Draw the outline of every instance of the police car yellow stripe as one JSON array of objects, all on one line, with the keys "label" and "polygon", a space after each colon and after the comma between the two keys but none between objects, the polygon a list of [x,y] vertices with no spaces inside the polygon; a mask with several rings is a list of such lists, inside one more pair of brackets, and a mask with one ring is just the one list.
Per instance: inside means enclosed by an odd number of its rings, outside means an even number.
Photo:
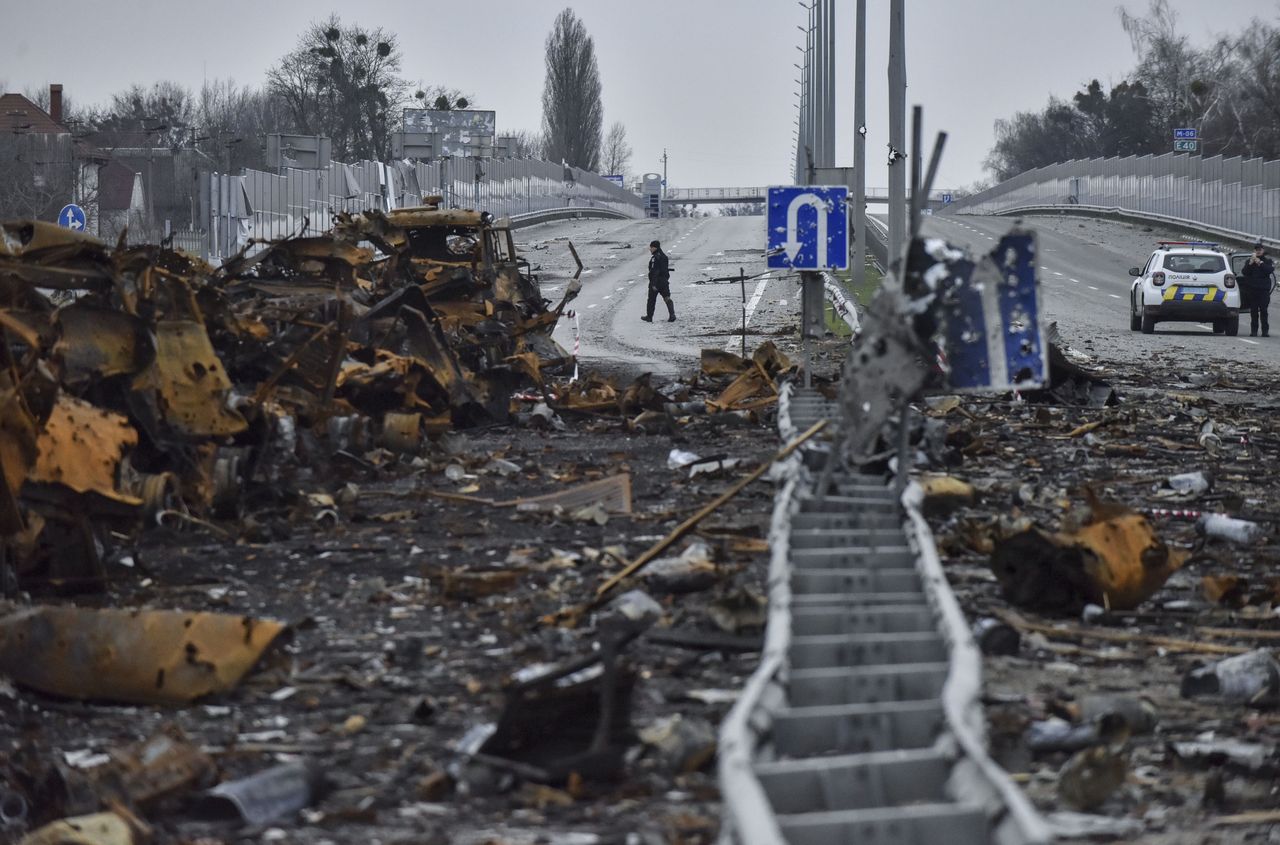
[{"label": "police car yellow stripe", "polygon": [[1217,288],[1212,288],[1205,293],[1182,293],[1179,287],[1175,285],[1166,289],[1163,296],[1163,301],[1194,301],[1217,302],[1225,299],[1225,291]]}]

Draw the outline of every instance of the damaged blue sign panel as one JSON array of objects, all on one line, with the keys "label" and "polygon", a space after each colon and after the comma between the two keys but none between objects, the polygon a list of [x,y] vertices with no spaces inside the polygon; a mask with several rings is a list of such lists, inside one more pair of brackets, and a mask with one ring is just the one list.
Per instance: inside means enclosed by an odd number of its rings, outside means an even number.
[{"label": "damaged blue sign panel", "polygon": [[948,388],[958,391],[1002,391],[1045,387],[1049,375],[1048,354],[1043,332],[1043,313],[1035,267],[1037,245],[1034,233],[1015,229],[1001,238],[994,250],[974,264],[943,245],[927,250],[946,267],[944,282],[938,264],[933,270],[940,298],[938,315],[944,366]]},{"label": "damaged blue sign panel", "polygon": [[848,241],[847,188],[843,186],[786,186],[769,188],[767,198],[767,264],[768,268],[803,270],[845,269],[848,265]]}]

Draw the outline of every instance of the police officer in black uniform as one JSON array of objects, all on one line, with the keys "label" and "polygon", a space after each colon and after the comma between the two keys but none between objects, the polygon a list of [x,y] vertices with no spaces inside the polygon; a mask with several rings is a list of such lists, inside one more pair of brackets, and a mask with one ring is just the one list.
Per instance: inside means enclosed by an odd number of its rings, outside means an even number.
[{"label": "police officer in black uniform", "polygon": [[646,313],[641,319],[647,322],[652,322],[657,297],[661,295],[666,305],[669,314],[668,321],[673,323],[676,319],[673,302],[670,295],[669,282],[670,273],[668,256],[662,251],[659,240],[654,240],[649,245],[651,256],[648,267],[648,292]]},{"label": "police officer in black uniform", "polygon": [[1268,311],[1274,266],[1272,260],[1266,256],[1263,244],[1259,241],[1254,248],[1254,254],[1245,264],[1241,271],[1240,285],[1250,311],[1251,325],[1250,336],[1257,336],[1260,322],[1262,337],[1269,337]]}]

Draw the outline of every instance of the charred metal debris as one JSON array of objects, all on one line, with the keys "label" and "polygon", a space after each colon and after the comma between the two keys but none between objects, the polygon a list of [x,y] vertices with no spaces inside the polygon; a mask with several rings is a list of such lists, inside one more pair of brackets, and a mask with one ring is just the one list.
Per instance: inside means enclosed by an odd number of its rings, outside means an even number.
[{"label": "charred metal debris", "polygon": [[510,230],[483,212],[425,207],[338,216],[329,234],[256,244],[218,268],[165,246],[111,246],[46,222],[3,223],[0,239],[0,570],[6,591],[27,587],[92,588],[103,581],[102,555],[112,533],[129,533],[144,520],[234,515],[243,502],[298,462],[356,453],[374,446],[410,452],[429,434],[508,420],[543,393],[549,377],[569,359],[552,338],[553,327],[580,286],[576,276],[557,305],[543,298],[528,263],[516,254]]}]

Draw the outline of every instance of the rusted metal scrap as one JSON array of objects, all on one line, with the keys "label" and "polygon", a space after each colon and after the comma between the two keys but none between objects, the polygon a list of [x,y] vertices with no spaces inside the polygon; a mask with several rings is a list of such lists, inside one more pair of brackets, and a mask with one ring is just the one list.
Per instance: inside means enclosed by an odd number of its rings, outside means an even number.
[{"label": "rusted metal scrap", "polygon": [[1007,599],[1016,605],[1030,609],[1076,615],[1088,604],[1114,609],[1133,609],[1158,591],[1173,573],[1185,563],[1189,553],[1164,543],[1145,516],[1121,507],[1094,502],[1091,521],[1076,531],[1052,533],[1032,526],[996,543],[991,558],[991,567]]},{"label": "rusted metal scrap", "polygon": [[[284,239],[235,257],[216,269],[198,258],[155,245],[110,248],[96,239],[46,223],[22,221],[0,224],[0,452],[0,569],[15,568],[29,586],[47,581],[78,587],[100,585],[105,578],[97,551],[103,536],[97,522],[105,510],[119,532],[175,502],[191,512],[235,512],[247,484],[278,482],[280,465],[296,459],[293,432],[306,428],[325,438],[332,419],[367,419],[360,429],[387,431],[396,451],[414,451],[422,434],[509,418],[516,390],[541,386],[548,368],[571,360],[550,337],[565,303],[551,309],[527,263],[517,256],[510,230],[482,212],[441,208],[436,206],[339,216],[328,235]],[[64,561],[59,572],[45,571],[53,560]]]},{"label": "rusted metal scrap", "polygon": [[44,606],[21,610],[0,619],[0,672],[19,685],[68,698],[176,705],[234,688],[286,626],[273,620],[223,614],[170,611],[146,611]]},{"label": "rusted metal scrap", "polygon": [[23,838],[18,845],[142,845],[153,840],[150,826],[121,807],[112,811],[64,819],[49,824]]}]

